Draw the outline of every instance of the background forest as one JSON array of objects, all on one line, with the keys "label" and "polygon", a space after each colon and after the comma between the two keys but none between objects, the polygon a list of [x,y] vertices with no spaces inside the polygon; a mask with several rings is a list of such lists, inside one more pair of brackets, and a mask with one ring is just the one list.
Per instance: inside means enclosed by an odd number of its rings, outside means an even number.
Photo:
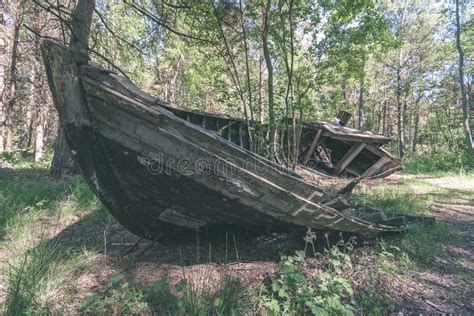
[{"label": "background forest", "polygon": [[[127,76],[143,89],[163,100],[183,107],[238,116],[248,120],[269,122],[271,129],[277,129],[285,117],[295,122],[312,119],[332,120],[340,110],[352,112],[350,126],[388,136],[394,139],[387,149],[404,159],[408,170],[419,171],[451,170],[456,171],[472,167],[472,117],[473,33],[472,8],[468,2],[446,2],[302,1],[296,0],[274,1],[252,1],[196,2],[192,4],[154,0],[99,0],[96,7],[89,46],[90,53],[96,62]],[[58,131],[58,123],[42,65],[39,35],[68,42],[71,10],[75,1],[2,1],[0,50],[1,54],[0,86],[2,90],[0,148],[5,157],[15,158],[11,154],[34,155],[35,161],[50,161]],[[459,82],[462,76],[464,82],[462,90]]]},{"label": "background forest", "polygon": [[[0,313],[6,315],[76,315],[310,315],[474,314],[474,149],[472,135],[474,116],[473,95],[474,22],[472,1],[279,0],[215,1],[145,0],[0,0]],[[339,177],[301,178],[324,189],[325,204],[346,200],[386,220],[386,214],[400,214],[388,221],[407,219],[403,231],[372,235],[335,231],[333,224],[284,233],[274,232],[255,219],[256,231],[226,225],[185,230],[150,240],[140,239],[120,224],[99,200],[108,194],[97,182],[96,169],[106,178],[109,164],[97,164],[92,177],[77,176],[46,79],[41,48],[42,38],[52,38],[79,52],[86,47],[93,62],[127,77],[148,93],[182,108],[229,115],[246,120],[237,128],[246,128],[251,150],[278,161],[275,144],[288,140],[286,167],[296,168],[302,121],[333,120],[341,110],[352,114],[348,126],[392,138],[384,147],[403,161],[404,171],[375,179],[358,172],[354,181],[341,173]],[[129,196],[123,199],[134,202],[152,196],[150,211],[157,216],[157,199],[186,201],[193,185],[179,190],[138,177],[144,174],[124,163],[120,173],[113,171],[123,187],[138,188],[135,201]],[[202,202],[196,208],[211,206],[221,196],[203,192],[190,201]],[[143,209],[129,214],[128,203],[122,210],[128,217],[120,223],[144,222]],[[239,206],[225,208],[231,224],[236,218],[251,221]],[[279,198],[276,189],[262,188],[261,192],[271,192],[275,205],[301,189],[293,188]],[[348,148],[341,159],[347,163],[360,153],[362,143]],[[347,208],[342,210],[364,222],[367,218]],[[308,151],[310,157],[320,137],[315,135]],[[98,158],[105,149],[88,145]],[[227,126],[227,140],[232,140],[231,122]],[[126,196],[130,191],[124,189],[115,195]],[[413,221],[423,216],[425,225]],[[91,30],[86,33],[92,11]],[[133,132],[136,124],[127,122]],[[335,198],[331,193],[341,187]],[[313,213],[319,220],[323,213]]]}]

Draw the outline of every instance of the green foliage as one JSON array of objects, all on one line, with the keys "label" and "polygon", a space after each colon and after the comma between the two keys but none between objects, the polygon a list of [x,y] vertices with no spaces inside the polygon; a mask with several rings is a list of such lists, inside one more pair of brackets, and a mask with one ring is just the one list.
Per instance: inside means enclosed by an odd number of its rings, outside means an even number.
[{"label": "green foliage", "polygon": [[220,281],[215,290],[211,290],[207,284],[200,288],[190,283],[187,279],[183,279],[176,283],[173,291],[169,288],[167,276],[163,276],[151,289],[149,296],[149,300],[155,305],[156,310],[169,315],[239,315],[249,313],[252,299],[249,290],[242,284],[238,278],[230,276],[226,276]]},{"label": "green foliage", "polygon": [[16,154],[13,152],[4,152],[0,153],[0,159],[5,161],[8,163],[13,164],[18,162],[18,158]]},{"label": "green foliage", "polygon": [[406,232],[398,241],[399,246],[409,257],[413,261],[423,266],[442,267],[435,259],[440,256],[444,245],[452,241],[455,236],[453,233],[445,223],[436,223],[435,225],[423,228],[413,231]]},{"label": "green foliage", "polygon": [[360,315],[375,316],[388,314],[392,313],[395,309],[395,307],[389,298],[384,297],[376,294],[362,292],[355,295],[358,303],[358,312]]},{"label": "green foliage", "polygon": [[0,215],[0,235],[13,232],[17,226],[29,219],[40,214],[54,214],[58,211],[76,213],[98,207],[97,199],[93,193],[82,180],[76,177],[58,180],[50,179],[45,175],[41,175],[41,181],[34,181],[38,175],[32,174],[33,175],[17,179],[8,179],[0,181]]},{"label": "green foliage", "polygon": [[352,315],[355,309],[351,304],[353,293],[352,285],[351,281],[342,276],[342,270],[351,268],[350,257],[340,251],[337,247],[333,247],[328,253],[328,263],[324,270],[317,270],[314,276],[306,276],[312,273],[306,270],[306,257],[304,251],[297,251],[294,256],[282,256],[280,263],[280,272],[270,280],[268,284],[263,286],[262,290],[261,299],[267,311],[271,315],[301,315],[305,314],[322,315]]},{"label": "green foliage", "polygon": [[466,150],[455,151],[447,149],[441,149],[428,154],[412,155],[404,161],[404,172],[413,174],[426,173],[440,173],[450,172],[461,173],[472,172],[474,169],[474,156]]},{"label": "green foliage", "polygon": [[355,200],[364,205],[368,205],[378,209],[382,209],[384,211],[416,215],[414,214],[426,214],[429,210],[429,204],[431,200],[431,197],[426,195],[417,195],[413,194],[413,190],[410,186],[402,185],[398,185],[382,183],[382,184],[358,188],[354,196]]},{"label": "green foliage", "polygon": [[15,169],[21,169],[25,171],[33,173],[34,172],[43,171],[50,165],[50,158],[48,152],[41,162],[35,162],[34,157],[31,153],[25,152],[2,152],[0,155],[0,166],[6,163],[6,167],[11,167]]},{"label": "green foliage", "polygon": [[151,309],[147,301],[146,290],[143,288],[131,286],[125,279],[124,274],[120,273],[110,277],[105,290],[103,293],[95,293],[84,298],[79,307],[80,311],[85,313],[100,314],[118,313],[119,314],[147,314],[151,313]]},{"label": "green foliage", "polygon": [[75,261],[67,261],[64,251],[59,244],[42,241],[36,246],[30,248],[12,261],[8,262],[6,277],[7,287],[4,308],[5,315],[37,314],[49,313],[54,300],[64,291],[66,286],[70,280],[69,272],[74,269]]}]

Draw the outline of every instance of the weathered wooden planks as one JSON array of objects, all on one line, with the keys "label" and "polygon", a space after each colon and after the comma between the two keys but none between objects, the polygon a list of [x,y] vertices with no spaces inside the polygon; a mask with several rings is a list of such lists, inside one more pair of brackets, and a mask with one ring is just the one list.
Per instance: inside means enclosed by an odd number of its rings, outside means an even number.
[{"label": "weathered wooden planks", "polygon": [[365,143],[358,143],[356,141],[343,157],[336,166],[334,172],[333,170],[333,175],[339,175],[352,161],[362,150],[366,145]]}]

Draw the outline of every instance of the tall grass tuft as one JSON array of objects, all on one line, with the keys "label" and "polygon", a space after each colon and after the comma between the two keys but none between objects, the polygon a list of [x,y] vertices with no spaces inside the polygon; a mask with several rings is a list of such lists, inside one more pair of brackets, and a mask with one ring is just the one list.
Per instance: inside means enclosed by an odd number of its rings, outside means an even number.
[{"label": "tall grass tuft", "polygon": [[359,188],[356,193],[354,198],[362,204],[371,206],[386,211],[415,215],[419,215],[428,213],[430,204],[432,197],[425,195],[415,195],[412,187],[393,185],[383,183],[378,185],[366,186]]},{"label": "tall grass tuft", "polygon": [[[154,309],[158,314],[175,315],[235,315],[248,314],[252,309],[252,299],[250,290],[246,286],[242,284],[239,278],[228,275],[224,277],[214,290],[208,285],[200,286],[194,285],[185,278],[176,283],[173,290],[169,288],[167,276],[165,276],[153,285],[151,289],[149,297]],[[214,280],[208,280],[210,284]]]},{"label": "tall grass tuft", "polygon": [[[61,289],[67,281],[67,277],[61,278],[58,272],[61,268],[61,259],[65,255],[58,244],[43,243],[27,251],[14,262],[10,262],[8,266],[7,279],[7,292],[4,311],[5,315],[18,315],[26,313],[38,312],[37,308],[44,307],[61,293]],[[40,297],[43,293],[47,293],[44,297]]]}]

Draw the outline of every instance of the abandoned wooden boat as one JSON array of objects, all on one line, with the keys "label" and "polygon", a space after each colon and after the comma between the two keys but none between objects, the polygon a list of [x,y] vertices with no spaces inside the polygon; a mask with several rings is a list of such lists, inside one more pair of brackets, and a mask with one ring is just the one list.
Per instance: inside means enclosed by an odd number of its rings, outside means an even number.
[{"label": "abandoned wooden boat", "polygon": [[255,230],[289,231],[303,227],[361,233],[373,233],[403,230],[417,226],[425,220],[419,217],[385,214],[378,212],[363,212],[350,207],[338,207],[334,199],[330,199],[321,188],[304,181],[292,172],[168,111],[154,98],[141,91],[126,78],[88,62],[87,57],[53,41],[45,40],[42,44],[42,51],[51,91],[72,154],[82,172],[84,179],[117,221],[137,235],[145,238],[152,239],[184,229],[193,230],[215,225],[232,224]]}]

